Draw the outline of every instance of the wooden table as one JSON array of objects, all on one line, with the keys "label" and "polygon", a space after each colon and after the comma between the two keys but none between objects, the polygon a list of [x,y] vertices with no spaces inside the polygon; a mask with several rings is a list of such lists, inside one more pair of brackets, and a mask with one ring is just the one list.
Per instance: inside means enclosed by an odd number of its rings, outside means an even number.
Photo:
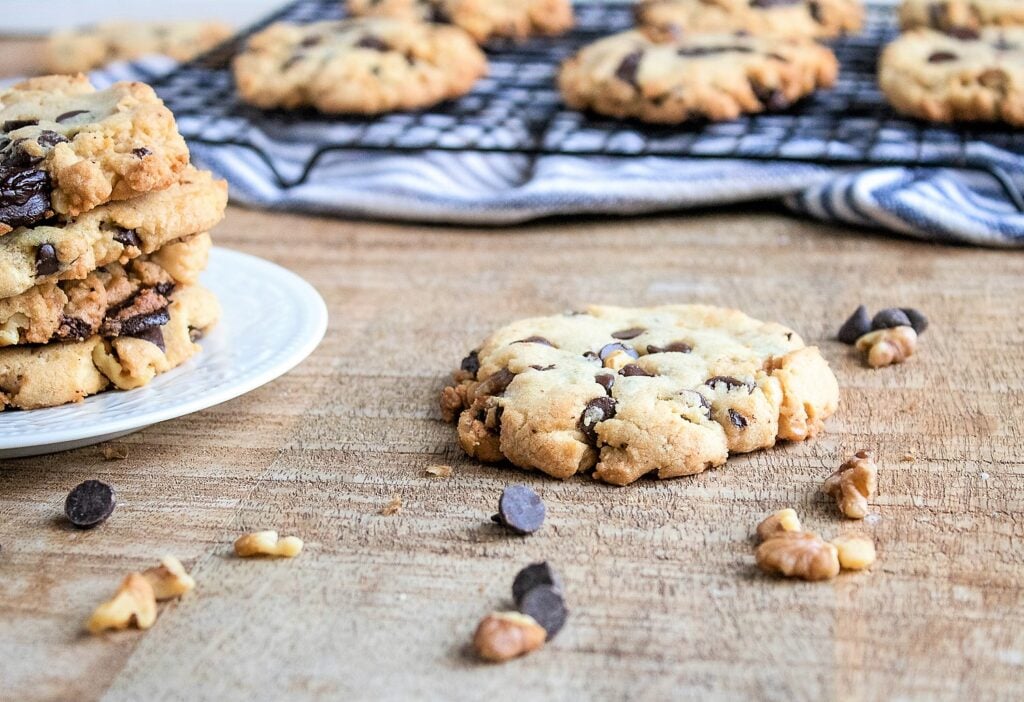
[{"label": "wooden table", "polygon": [[[805,222],[761,209],[624,219],[552,221],[496,231],[340,221],[233,209],[214,236],[220,244],[271,259],[307,277],[326,298],[332,317],[326,339],[310,359],[285,377],[230,403],[127,436],[128,459],[105,461],[100,447],[0,464],[0,700],[240,699],[615,699],[756,698],[785,700],[1020,699],[1024,693],[1024,460],[1020,457],[1024,419],[1024,258],[1014,253],[937,246]],[[739,307],[756,316],[788,323],[821,347],[841,380],[842,403],[826,434],[813,441],[737,458],[720,470],[669,482],[643,481],[622,490],[579,478],[562,482],[466,460],[436,407],[436,395],[453,365],[494,326],[521,316],[561,311],[590,301],[634,305],[695,301]],[[552,560],[565,578],[572,619],[549,648],[503,666],[482,665],[467,654],[467,643],[480,616],[508,605],[510,579],[519,568],[536,559]],[[863,530],[876,538],[881,559],[871,571],[813,585],[765,577],[753,567],[751,531],[766,512],[795,506],[807,526],[829,537]],[[164,552],[181,557],[199,584],[183,601],[162,605],[154,628],[91,638],[81,624],[127,572],[153,565]],[[872,371],[830,336],[858,302],[919,306],[933,318],[918,356],[902,367]],[[880,454],[880,491],[871,520],[841,522],[819,484],[848,454],[867,447]],[[549,523],[533,537],[514,538],[488,521],[503,485],[527,482],[546,499]],[[73,531],[61,519],[66,491],[88,477],[115,484],[121,503],[111,520],[93,531]],[[246,561],[232,557],[231,543],[239,534],[262,527],[302,536],[307,548],[296,560]],[[439,462],[455,468],[449,479],[427,477],[423,469]],[[400,514],[379,514],[393,495],[404,500]]]}]

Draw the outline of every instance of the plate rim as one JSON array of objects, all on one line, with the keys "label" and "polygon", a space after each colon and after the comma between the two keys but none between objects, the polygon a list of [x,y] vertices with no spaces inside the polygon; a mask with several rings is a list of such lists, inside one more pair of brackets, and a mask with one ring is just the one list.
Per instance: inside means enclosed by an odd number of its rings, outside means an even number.
[{"label": "plate rim", "polygon": [[[288,373],[309,357],[321,343],[326,334],[329,318],[326,302],[314,286],[296,273],[274,262],[251,254],[220,246],[213,246],[210,255],[246,260],[247,265],[273,270],[277,276],[287,279],[298,289],[302,289],[315,317],[310,325],[313,332],[290,354],[240,383],[234,384],[208,395],[182,401],[178,404],[148,413],[139,413],[99,426],[93,422],[82,423],[57,433],[48,432],[43,440],[35,440],[29,436],[0,437],[0,452],[49,446],[142,429],[155,424],[192,414],[240,397]],[[182,366],[171,371],[188,372],[188,365],[195,357]],[[0,425],[2,425],[5,412],[0,412]]]}]

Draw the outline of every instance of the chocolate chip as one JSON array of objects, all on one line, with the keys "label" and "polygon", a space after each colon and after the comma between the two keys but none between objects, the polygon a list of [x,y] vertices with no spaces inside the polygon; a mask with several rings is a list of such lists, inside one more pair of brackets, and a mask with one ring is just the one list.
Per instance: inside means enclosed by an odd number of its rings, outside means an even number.
[{"label": "chocolate chip", "polygon": [[815,0],[811,0],[808,4],[808,10],[811,17],[817,24],[823,24],[823,16],[820,3]]},{"label": "chocolate chip", "polygon": [[478,397],[483,396],[495,396],[503,394],[516,375],[507,369],[503,369],[490,376],[479,384],[476,388],[475,393]]},{"label": "chocolate chip", "polygon": [[39,246],[36,251],[35,262],[35,272],[37,277],[43,277],[53,275],[59,271],[60,265],[55,248],[51,243],[44,243]]},{"label": "chocolate chip", "polygon": [[175,287],[175,283],[169,281],[165,281],[157,284],[153,288],[158,294],[164,297],[169,297],[173,291]]},{"label": "chocolate chip", "polygon": [[154,328],[162,326],[168,323],[170,319],[168,311],[165,309],[155,312],[146,314],[142,314],[120,321],[118,335],[125,336],[142,338],[145,333]]},{"label": "chocolate chip", "polygon": [[45,147],[52,147],[59,143],[68,143],[68,138],[52,130],[42,130],[36,138],[37,143]]},{"label": "chocolate chip", "polygon": [[980,34],[977,30],[967,27],[957,26],[959,27],[951,27],[946,29],[945,33],[950,36],[961,40],[972,41],[980,39]]},{"label": "chocolate chip", "polygon": [[713,389],[717,384],[721,383],[726,386],[727,392],[735,389],[744,388],[751,393],[754,391],[755,387],[754,383],[749,381],[745,381],[729,376],[715,376],[705,381],[705,385]]},{"label": "chocolate chip", "polygon": [[872,318],[871,325],[872,330],[886,329],[901,326],[912,326],[908,315],[902,310],[898,308],[887,308],[880,311]]},{"label": "chocolate chip", "polygon": [[65,514],[70,522],[75,526],[81,528],[92,528],[103,522],[111,516],[116,504],[114,488],[98,480],[88,480],[78,485],[68,494],[65,504]]},{"label": "chocolate chip", "polygon": [[629,340],[637,337],[646,331],[644,328],[635,327],[618,331],[611,334],[612,338],[623,340]]},{"label": "chocolate chip", "polygon": [[5,121],[0,129],[5,132],[9,132],[29,126],[33,126],[38,125],[38,119],[22,119],[20,120],[9,120]]},{"label": "chocolate chip", "polygon": [[547,631],[547,640],[551,640],[563,628],[568,616],[568,611],[560,590],[548,585],[539,585],[527,591],[518,604],[519,611],[531,617]]},{"label": "chocolate chip", "polygon": [[94,334],[96,329],[93,324],[82,319],[63,315],[57,331],[54,336],[59,340],[70,341],[82,341],[88,338]]},{"label": "chocolate chip", "polygon": [[479,370],[480,366],[478,350],[472,350],[467,356],[463,358],[460,365],[460,369],[471,374],[474,378]]},{"label": "chocolate chip", "polygon": [[555,364],[550,364],[546,366],[536,365],[536,364],[529,367],[533,369],[539,371],[548,371],[553,369],[556,367]]},{"label": "chocolate chip", "polygon": [[602,373],[595,376],[595,381],[603,387],[608,395],[611,395],[615,380],[615,375],[608,373]]},{"label": "chocolate chip", "polygon": [[515,576],[512,586],[512,592],[513,600],[518,606],[525,595],[534,588],[544,586],[550,587],[559,592],[563,591],[561,579],[546,561],[542,561],[530,565],[524,568]]},{"label": "chocolate chip", "polygon": [[495,521],[507,527],[518,534],[531,534],[537,531],[543,524],[546,512],[544,503],[534,491],[525,485],[513,485],[505,488],[499,500],[498,514],[493,517]]},{"label": "chocolate chip", "polygon": [[752,90],[757,98],[767,110],[776,111],[786,109],[791,103],[782,91],[776,88],[770,88],[751,83]]},{"label": "chocolate chip", "polygon": [[734,427],[739,429],[743,429],[747,427],[748,423],[747,419],[742,414],[729,407],[728,412],[729,418]]},{"label": "chocolate chip", "polygon": [[161,351],[166,352],[165,340],[161,326],[157,325],[142,330],[137,333],[128,335],[151,343],[158,347]]},{"label": "chocolate chip", "polygon": [[639,353],[635,350],[620,343],[611,343],[602,347],[598,352],[598,356],[601,361],[605,360],[614,353],[620,351],[625,353],[633,358],[639,358]]},{"label": "chocolate chip", "polygon": [[649,372],[636,364],[629,364],[622,367],[619,371],[619,375],[626,377],[640,376],[643,377],[654,377],[654,374]]},{"label": "chocolate chip", "polygon": [[925,331],[929,325],[928,318],[915,308],[899,308],[906,316],[915,332],[919,335]]},{"label": "chocolate chip", "polygon": [[602,396],[590,400],[585,407],[578,423],[579,429],[587,438],[592,445],[597,445],[598,440],[596,425],[615,416],[617,403],[614,399],[608,396]]},{"label": "chocolate chip", "polygon": [[45,218],[50,213],[50,179],[47,173],[41,170],[27,169],[27,158],[11,155],[0,166],[0,221],[12,227],[27,226]]},{"label": "chocolate chip", "polygon": [[840,342],[853,345],[861,336],[871,331],[871,320],[868,314],[867,309],[864,305],[860,305],[848,319],[843,324],[838,331],[837,338]]},{"label": "chocolate chip", "polygon": [[938,51],[933,53],[928,57],[927,61],[932,64],[949,62],[958,60],[958,55],[952,52],[946,51]]},{"label": "chocolate chip", "polygon": [[73,110],[61,114],[56,117],[54,121],[58,123],[62,123],[75,117],[82,114],[86,114],[88,110]]},{"label": "chocolate chip", "polygon": [[552,347],[555,345],[545,338],[540,336],[531,336],[526,338],[518,340],[511,343],[534,343]]},{"label": "chocolate chip", "polygon": [[616,78],[632,86],[637,86],[636,80],[640,64],[644,54],[643,50],[636,50],[623,57],[614,74]]},{"label": "chocolate chip", "polygon": [[142,250],[142,243],[136,231],[137,230],[118,228],[113,235],[114,240],[125,247],[133,247]]},{"label": "chocolate chip", "polygon": [[392,47],[377,37],[368,35],[359,39],[354,45],[355,47],[369,49],[384,52],[391,51]]},{"label": "chocolate chip", "polygon": [[688,353],[692,352],[692,346],[685,342],[678,341],[669,343],[668,345],[663,347],[652,345],[648,345],[647,350],[647,354],[666,353]]},{"label": "chocolate chip", "polygon": [[695,390],[686,389],[679,392],[680,396],[688,397],[695,400],[699,404],[709,418],[710,416],[711,404],[707,398],[701,393]]},{"label": "chocolate chip", "polygon": [[138,158],[144,158],[152,153],[148,148],[144,147],[139,147],[132,150],[132,154]]}]

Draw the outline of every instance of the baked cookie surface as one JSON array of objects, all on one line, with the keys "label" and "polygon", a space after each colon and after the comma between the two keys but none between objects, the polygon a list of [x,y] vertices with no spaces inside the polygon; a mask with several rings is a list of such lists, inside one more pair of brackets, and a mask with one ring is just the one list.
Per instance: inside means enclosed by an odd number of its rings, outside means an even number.
[{"label": "baked cookie surface", "polygon": [[779,439],[799,441],[817,434],[838,406],[838,383],[816,347],[806,347],[796,333],[778,324],[760,322],[734,310],[700,305],[680,305],[648,308],[589,307],[585,312],[519,321],[498,330],[464,360],[440,398],[443,418],[458,421],[459,443],[469,455],[486,462],[506,461],[562,479],[592,469],[595,478],[623,486],[649,473],[665,478],[694,474],[723,464],[730,453],[742,453],[772,446]]},{"label": "baked cookie surface", "polygon": [[189,167],[178,182],[168,188],[129,201],[108,203],[89,212],[62,226],[21,227],[0,239],[0,299],[18,295],[38,285],[59,281],[84,279],[90,272],[116,262],[123,264],[144,254],[152,254],[171,242],[209,230],[223,218],[227,200],[227,184],[213,178],[211,174]]},{"label": "baked cookie surface", "polygon": [[572,28],[574,20],[571,0],[348,0],[346,4],[350,13],[357,16],[386,16],[425,22],[451,23],[465,30],[479,43],[494,37],[506,37],[520,39],[536,35],[557,35]]},{"label": "baked cookie surface", "polygon": [[637,23],[665,30],[674,30],[682,32],[744,32],[752,34],[768,34],[790,37],[830,38],[859,31],[863,25],[864,13],[860,0],[643,0],[636,7]]},{"label": "baked cookie surface", "polygon": [[567,104],[574,109],[588,109],[617,118],[634,118],[657,123],[677,123],[692,119],[730,120],[744,114],[783,109],[819,88],[833,85],[838,75],[838,63],[832,51],[810,40],[719,34],[697,34],[680,37],[659,36],[653,39],[650,31],[632,30],[592,43],[562,65],[558,85]]},{"label": "baked cookie surface", "polygon": [[229,25],[219,22],[187,22],[110,22],[58,32],[51,35],[46,44],[45,59],[47,70],[54,73],[75,73],[88,71],[115,61],[132,60],[151,54],[166,55],[178,61],[187,61],[212,48],[232,35],[233,31]]},{"label": "baked cookie surface", "polygon": [[189,152],[171,113],[148,85],[124,81],[97,92],[83,75],[73,76],[50,76],[28,80],[0,93],[0,235],[58,214],[70,218],[106,202],[131,198],[172,185],[189,163]]},{"label": "baked cookie surface", "polygon": [[965,29],[977,30],[984,26],[1024,26],[1024,3],[1019,0],[904,0],[900,9],[900,19],[902,27],[906,29],[929,27],[945,31]]},{"label": "baked cookie surface", "polygon": [[879,63],[879,84],[891,105],[902,114],[937,122],[972,121],[1000,121],[1024,127],[1024,28],[985,27],[978,32],[961,32],[954,36],[929,29],[911,30],[886,47]]},{"label": "baked cookie surface", "polygon": [[195,341],[217,322],[220,312],[219,304],[210,292],[196,285],[176,287],[170,294],[159,318],[161,322],[138,329],[128,328],[119,334],[106,337],[95,335],[83,341],[32,346],[19,346],[0,349],[0,408],[34,409],[76,402],[108,388],[133,389],[147,384],[155,377],[180,365],[201,349]]},{"label": "baked cookie surface", "polygon": [[253,36],[245,50],[236,57],[233,66],[238,90],[243,100],[260,108],[294,108],[309,106],[327,113],[371,114],[424,107],[465,94],[487,70],[486,58],[470,36],[456,27],[420,23],[388,18],[361,18],[349,20],[319,22],[305,25],[278,23]]}]

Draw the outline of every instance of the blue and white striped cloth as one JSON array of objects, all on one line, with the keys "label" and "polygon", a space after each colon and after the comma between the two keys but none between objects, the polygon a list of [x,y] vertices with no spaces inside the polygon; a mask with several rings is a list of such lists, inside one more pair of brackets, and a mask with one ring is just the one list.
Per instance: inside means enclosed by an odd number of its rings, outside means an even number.
[{"label": "blue and white striped cloth", "polygon": [[[242,147],[191,144],[194,160],[229,181],[233,201],[257,207],[332,215],[465,224],[506,225],[552,215],[581,214],[629,214],[714,206],[779,197],[791,211],[826,221],[887,230],[922,240],[1005,247],[1024,246],[1024,214],[1017,209],[995,178],[984,173],[942,168],[834,168],[801,163],[647,157],[628,159],[555,155],[539,156],[469,152],[428,152],[420,154],[382,154],[378,152],[335,152],[322,157],[304,183],[283,189],[257,155]],[[168,60],[155,57],[135,64],[120,64],[92,75],[98,86],[122,79],[147,79],[172,67]],[[1001,166],[1024,188],[1024,159],[1000,153]],[[306,156],[296,153],[290,168],[287,145],[274,145],[275,157],[288,170],[300,171]]]}]

